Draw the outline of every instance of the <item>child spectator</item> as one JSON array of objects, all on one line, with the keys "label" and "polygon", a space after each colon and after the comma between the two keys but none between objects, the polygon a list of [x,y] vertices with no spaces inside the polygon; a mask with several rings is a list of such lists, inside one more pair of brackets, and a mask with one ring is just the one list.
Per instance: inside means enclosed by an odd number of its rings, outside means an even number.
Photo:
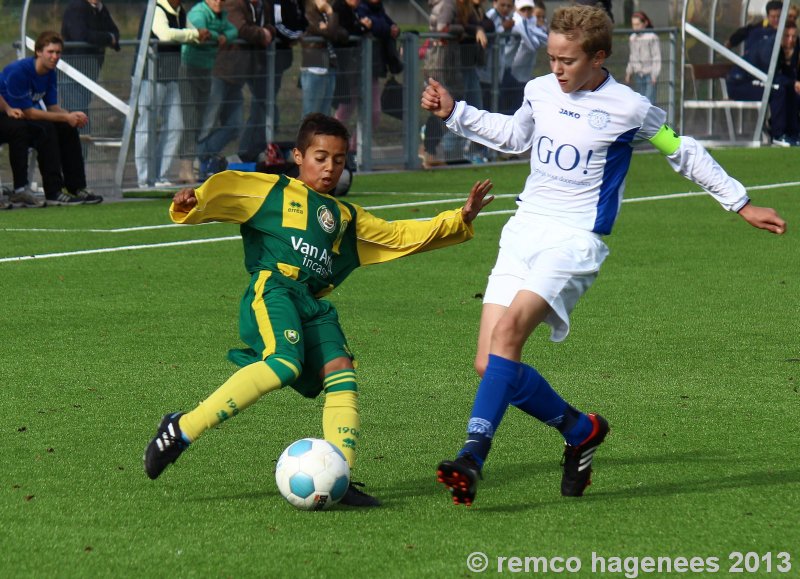
[{"label": "child spectator", "polygon": [[653,29],[652,23],[646,13],[639,11],[633,14],[631,18],[631,26],[634,31],[629,38],[629,49],[630,54],[625,75],[625,83],[629,85],[637,92],[645,96],[652,103],[656,103],[656,89],[661,66],[660,40],[655,33],[646,31]]}]

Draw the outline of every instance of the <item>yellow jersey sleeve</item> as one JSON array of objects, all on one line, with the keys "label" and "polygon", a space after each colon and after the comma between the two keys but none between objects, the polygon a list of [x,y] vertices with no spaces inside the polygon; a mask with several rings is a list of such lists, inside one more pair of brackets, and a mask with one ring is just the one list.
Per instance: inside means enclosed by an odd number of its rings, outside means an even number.
[{"label": "yellow jersey sleeve", "polygon": [[198,203],[188,212],[178,211],[173,203],[169,210],[171,221],[181,224],[198,224],[216,221],[242,224],[246,222],[259,210],[268,194],[279,179],[279,175],[250,172],[224,171],[210,177],[204,184],[194,190]]},{"label": "yellow jersey sleeve", "polygon": [[360,265],[366,265],[380,263],[409,255],[457,244],[471,239],[474,234],[473,226],[463,221],[460,208],[443,212],[432,219],[424,221],[404,220],[389,222],[376,217],[357,205],[353,205],[356,211],[355,225],[356,244]]}]

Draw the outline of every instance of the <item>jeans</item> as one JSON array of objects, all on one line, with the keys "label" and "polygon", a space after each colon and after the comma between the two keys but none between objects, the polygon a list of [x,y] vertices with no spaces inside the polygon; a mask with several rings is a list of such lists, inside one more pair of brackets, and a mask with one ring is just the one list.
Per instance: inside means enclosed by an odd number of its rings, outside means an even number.
[{"label": "jeans", "polygon": [[246,78],[246,83],[250,90],[251,96],[249,116],[239,142],[239,157],[243,160],[254,161],[259,153],[266,150],[266,121],[267,79],[263,76]]},{"label": "jeans", "polygon": [[633,90],[646,97],[651,103],[655,104],[656,90],[656,85],[653,84],[651,75],[647,75],[636,73],[634,73],[632,77]]},{"label": "jeans", "polygon": [[[372,104],[371,119],[373,132],[377,129],[381,119],[381,96],[382,86],[379,78],[373,78],[371,86]],[[358,104],[360,107],[358,99],[354,98],[347,102],[343,102],[339,104],[335,112],[335,118],[346,125],[352,117]],[[357,132],[353,131],[351,135],[350,150],[354,152],[357,148]]]},{"label": "jeans", "polygon": [[242,85],[230,83],[216,77],[212,77],[208,102],[203,117],[197,147],[198,156],[202,159],[219,155],[226,145],[237,137],[243,121],[243,102]]},{"label": "jeans", "polygon": [[[138,184],[142,185],[159,181],[166,181],[172,161],[177,155],[184,128],[179,81],[157,82],[143,80],[138,107],[138,118],[135,134],[135,160]],[[156,144],[149,143],[151,131],[156,138]],[[151,159],[153,161],[152,172],[148,171]]]},{"label": "jeans", "polygon": [[335,85],[335,70],[329,68],[325,74],[315,74],[307,70],[301,69],[301,84],[303,91],[303,106],[302,113],[303,117],[313,112],[320,112],[330,116]]}]

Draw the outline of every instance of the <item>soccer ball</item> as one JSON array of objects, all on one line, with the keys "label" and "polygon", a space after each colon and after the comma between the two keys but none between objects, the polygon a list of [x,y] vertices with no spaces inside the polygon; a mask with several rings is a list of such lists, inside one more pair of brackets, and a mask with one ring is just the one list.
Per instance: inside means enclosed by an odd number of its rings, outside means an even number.
[{"label": "soccer ball", "polygon": [[348,463],[339,449],[327,441],[319,439],[306,438],[297,441],[288,446],[281,455],[277,463],[275,475],[278,488],[283,497],[296,508],[303,510],[324,510],[341,500],[349,486],[350,469]]}]

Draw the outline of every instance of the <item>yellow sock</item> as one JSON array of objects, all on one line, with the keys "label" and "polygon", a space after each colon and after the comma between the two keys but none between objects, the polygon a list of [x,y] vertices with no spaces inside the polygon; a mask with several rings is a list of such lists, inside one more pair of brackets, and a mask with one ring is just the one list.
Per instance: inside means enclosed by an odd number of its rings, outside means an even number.
[{"label": "yellow sock", "polygon": [[323,413],[323,428],[324,438],[342,451],[350,467],[353,468],[355,460],[355,450],[360,433],[360,420],[357,401],[358,397],[354,370],[345,370],[330,374],[325,379],[324,384],[326,395]]},{"label": "yellow sock", "polygon": [[266,362],[257,362],[241,368],[213,393],[193,410],[180,417],[179,425],[183,434],[193,441],[206,431],[255,403],[263,395],[293,382],[299,374],[298,368],[284,360],[271,359]]}]

